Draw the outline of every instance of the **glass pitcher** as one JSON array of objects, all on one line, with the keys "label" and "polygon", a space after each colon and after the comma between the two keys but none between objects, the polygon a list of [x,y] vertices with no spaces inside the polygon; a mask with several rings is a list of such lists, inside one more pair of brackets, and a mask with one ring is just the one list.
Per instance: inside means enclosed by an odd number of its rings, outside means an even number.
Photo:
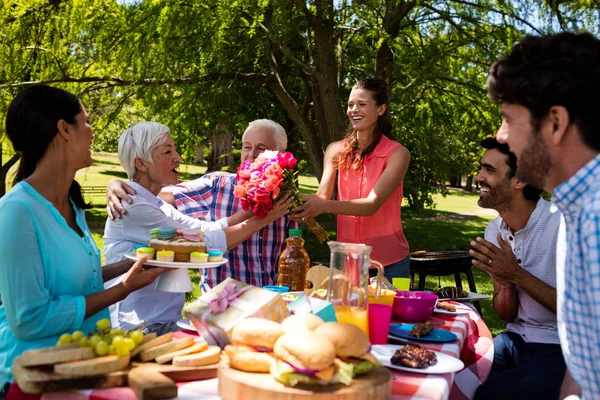
[{"label": "glass pitcher", "polygon": [[380,297],[381,287],[381,276],[383,276],[383,264],[370,259],[371,247],[364,244],[359,244],[328,241],[331,253],[330,258],[330,268],[327,286],[321,285],[327,289],[327,299],[334,307],[338,322],[347,323],[357,326],[368,336],[368,316],[367,312],[369,276],[369,268],[377,268],[377,277],[376,296]]}]

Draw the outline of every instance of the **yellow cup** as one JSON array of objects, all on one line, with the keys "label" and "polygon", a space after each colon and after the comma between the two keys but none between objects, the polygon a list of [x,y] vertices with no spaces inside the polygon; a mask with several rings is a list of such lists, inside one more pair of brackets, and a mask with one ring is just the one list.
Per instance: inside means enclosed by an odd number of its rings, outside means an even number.
[{"label": "yellow cup", "polygon": [[378,299],[373,293],[373,295],[369,294],[368,299],[368,303],[373,304],[383,304],[391,306],[393,305],[394,299],[396,292],[393,290],[385,289],[381,289],[381,295]]}]

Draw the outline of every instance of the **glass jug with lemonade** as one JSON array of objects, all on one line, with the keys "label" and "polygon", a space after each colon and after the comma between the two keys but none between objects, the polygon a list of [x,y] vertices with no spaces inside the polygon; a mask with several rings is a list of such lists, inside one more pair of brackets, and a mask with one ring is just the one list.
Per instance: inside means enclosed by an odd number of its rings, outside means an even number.
[{"label": "glass jug with lemonade", "polygon": [[322,285],[327,291],[327,300],[333,305],[338,322],[351,324],[357,326],[368,336],[369,334],[367,307],[369,276],[369,268],[377,268],[377,296],[380,296],[381,284],[381,278],[383,274],[383,264],[370,259],[371,247],[364,244],[359,244],[328,241],[331,253],[330,258],[330,274],[326,285]]}]

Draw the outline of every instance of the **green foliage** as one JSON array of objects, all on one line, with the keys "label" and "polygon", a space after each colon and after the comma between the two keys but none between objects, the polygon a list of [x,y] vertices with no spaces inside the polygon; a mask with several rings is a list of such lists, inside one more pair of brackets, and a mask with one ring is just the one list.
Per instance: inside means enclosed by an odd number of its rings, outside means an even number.
[{"label": "green foliage", "polygon": [[479,141],[498,127],[498,110],[486,99],[485,80],[490,64],[504,54],[526,33],[540,33],[566,29],[599,32],[597,0],[552,1],[532,0],[498,0],[346,1],[237,0],[233,2],[218,0],[189,1],[175,0],[124,2],[113,0],[22,0],[0,3],[0,91],[0,118],[4,119],[7,105],[20,88],[36,82],[55,84],[80,95],[89,112],[95,129],[94,150],[115,152],[119,135],[129,126],[143,120],[157,120],[169,126],[185,159],[193,159],[197,143],[211,144],[220,125],[233,134],[235,146],[248,122],[257,118],[269,118],[281,122],[289,136],[289,148],[298,158],[308,160],[304,170],[320,175],[323,148],[342,136],[344,104],[353,81],[370,76],[384,77],[390,85],[394,136],[410,150],[412,159],[405,182],[406,194],[410,207],[417,208],[432,204],[433,193],[445,193],[445,183],[449,176],[473,174],[480,154]]}]

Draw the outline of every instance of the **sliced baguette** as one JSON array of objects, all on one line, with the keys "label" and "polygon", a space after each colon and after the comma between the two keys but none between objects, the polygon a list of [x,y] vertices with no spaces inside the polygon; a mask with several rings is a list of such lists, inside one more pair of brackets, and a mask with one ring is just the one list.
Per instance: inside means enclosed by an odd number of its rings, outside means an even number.
[{"label": "sliced baguette", "polygon": [[24,352],[21,357],[21,366],[26,367],[48,365],[95,358],[95,354],[93,349],[88,347],[84,348],[75,347],[68,345],[63,345],[65,346],[52,347],[37,349]]},{"label": "sliced baguette", "polygon": [[138,355],[142,351],[161,344],[171,341],[174,333],[170,332],[157,337],[156,333],[152,333],[144,335],[144,339],[141,344],[132,350],[130,355],[132,358]]},{"label": "sliced baguette", "polygon": [[219,362],[221,349],[217,346],[209,346],[208,349],[200,353],[182,356],[175,357],[173,360],[173,366],[181,367],[196,366],[201,366],[213,364]]},{"label": "sliced baguette", "polygon": [[129,364],[130,358],[129,356],[124,356],[120,357],[115,355],[100,357],[81,361],[77,361],[60,364],[56,364],[54,367],[54,373],[63,375],[86,376],[101,375],[121,370],[125,368]]},{"label": "sliced baguette", "polygon": [[145,349],[140,352],[140,358],[142,362],[153,360],[157,357],[185,348],[192,346],[194,343],[194,338],[190,336],[179,339],[176,339],[156,346]]},{"label": "sliced baguette", "polygon": [[192,346],[176,351],[156,357],[155,361],[159,364],[167,363],[173,360],[173,358],[177,357],[201,352],[207,350],[209,344],[205,341],[200,342],[195,342]]}]

